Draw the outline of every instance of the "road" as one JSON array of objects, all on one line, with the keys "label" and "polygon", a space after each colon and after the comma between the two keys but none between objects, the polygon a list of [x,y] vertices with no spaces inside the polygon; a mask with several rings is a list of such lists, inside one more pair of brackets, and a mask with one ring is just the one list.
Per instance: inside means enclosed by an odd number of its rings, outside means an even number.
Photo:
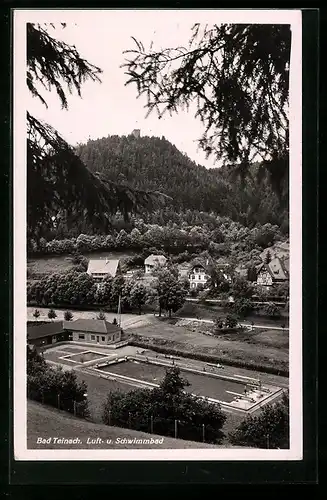
[{"label": "road", "polygon": [[[121,326],[125,329],[139,327],[148,325],[152,323],[153,314],[144,314],[140,315],[132,314],[122,314],[121,319]],[[254,324],[252,326],[250,322],[242,322],[238,325],[245,327],[256,329],[264,329],[288,331],[288,327],[284,328],[272,325]],[[80,318],[89,319],[96,319],[97,312],[93,310],[91,311],[73,311],[74,319]],[[176,318],[192,322],[198,322],[210,324],[214,324],[214,320],[188,317],[173,317]],[[40,314],[38,320],[48,320],[48,315],[49,308],[38,307]],[[30,321],[35,321],[33,314],[36,309],[32,307],[27,307],[27,319]],[[105,313],[107,321],[112,322],[115,317],[117,320],[117,314],[113,313],[109,313]],[[55,309],[57,316],[57,320],[64,319],[64,310],[60,309]]]}]

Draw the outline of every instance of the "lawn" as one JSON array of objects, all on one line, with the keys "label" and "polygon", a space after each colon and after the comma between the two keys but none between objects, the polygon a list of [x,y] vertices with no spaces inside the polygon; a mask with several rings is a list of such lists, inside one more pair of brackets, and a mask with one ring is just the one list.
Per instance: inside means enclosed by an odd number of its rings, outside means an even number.
[{"label": "lawn", "polygon": [[91,415],[90,416],[93,421],[98,423],[102,423],[102,414],[103,404],[105,403],[107,396],[110,391],[116,391],[127,392],[132,390],[136,388],[129,384],[105,379],[98,376],[76,371],[77,376],[80,381],[84,381],[87,385],[87,391]]},{"label": "lawn", "polygon": [[[67,413],[30,401],[27,402],[27,449],[127,449],[154,448],[158,449],[211,448],[230,448],[233,446],[218,446],[164,437],[163,444],[125,444],[116,443],[116,438],[140,439],[161,438],[161,436],[153,435],[128,429],[107,426],[79,419]],[[56,437],[70,439],[79,438],[80,442],[75,444],[37,444],[37,438],[41,437],[46,439]],[[93,445],[87,444],[87,440],[96,440],[100,438],[101,442]]]},{"label": "lawn", "polygon": [[[215,320],[217,317],[226,315],[230,311],[216,303],[212,303],[211,304],[209,300],[204,303],[189,302],[185,302],[184,306],[177,312],[178,316],[199,318],[206,319]],[[253,314],[246,317],[243,321],[249,323],[252,321],[257,324],[261,324],[275,326],[281,326],[284,324],[288,327],[289,319],[289,315],[281,310],[282,316],[278,318],[271,318],[258,314]]]},{"label": "lawn", "polygon": [[240,361],[244,360],[261,365],[270,367],[274,366],[287,367],[289,354],[288,337],[288,331],[264,329],[250,331],[246,330],[234,333],[225,333],[218,336],[205,335],[205,331],[211,333],[212,327],[210,324],[204,324],[194,327],[194,323],[188,327],[175,325],[168,321],[153,317],[151,325],[142,326],[138,328],[130,328],[129,333],[148,339],[151,345],[159,345],[194,353],[199,352],[206,354],[218,356],[222,359]]},{"label": "lawn", "polygon": [[[45,256],[34,258],[27,258],[27,270],[33,273],[42,274],[48,274],[65,272],[73,266],[72,261],[72,256],[62,255],[56,256]],[[88,259],[118,259],[122,260],[127,257],[133,254],[132,253],[126,252],[94,252],[83,255]]]}]

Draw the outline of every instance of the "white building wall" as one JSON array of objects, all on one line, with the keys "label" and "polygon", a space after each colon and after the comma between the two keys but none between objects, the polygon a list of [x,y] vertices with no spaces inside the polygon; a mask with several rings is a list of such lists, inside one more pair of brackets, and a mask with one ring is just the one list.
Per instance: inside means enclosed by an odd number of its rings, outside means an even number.
[{"label": "white building wall", "polygon": [[121,338],[121,332],[118,332],[114,334],[94,333],[85,332],[81,331],[74,331],[73,334],[73,341],[81,341],[93,344],[109,344],[113,342],[118,342]]}]

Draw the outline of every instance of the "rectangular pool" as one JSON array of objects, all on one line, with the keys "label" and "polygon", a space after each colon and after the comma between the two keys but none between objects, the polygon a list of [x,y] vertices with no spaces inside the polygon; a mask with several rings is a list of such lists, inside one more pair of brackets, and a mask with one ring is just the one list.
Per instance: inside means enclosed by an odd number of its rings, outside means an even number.
[{"label": "rectangular pool", "polygon": [[[181,375],[191,384],[185,390],[194,394],[211,398],[226,402],[230,402],[236,397],[225,391],[230,391],[243,394],[245,386],[244,384],[237,382],[220,379],[204,375],[195,374],[181,369]],[[167,367],[128,360],[120,363],[110,365],[105,367],[101,367],[101,370],[115,374],[122,375],[149,382],[160,384],[166,373],[166,368]]]},{"label": "rectangular pool", "polygon": [[80,353],[84,351],[85,351],[85,347],[81,347],[65,346],[61,346],[58,348],[62,351],[64,351],[68,353],[66,354],[73,353]]},{"label": "rectangular pool", "polygon": [[95,352],[89,351],[85,352],[82,352],[77,354],[73,354],[69,356],[65,357],[65,360],[70,360],[74,361],[78,363],[83,363],[99,359],[105,358],[108,356],[107,355]]}]

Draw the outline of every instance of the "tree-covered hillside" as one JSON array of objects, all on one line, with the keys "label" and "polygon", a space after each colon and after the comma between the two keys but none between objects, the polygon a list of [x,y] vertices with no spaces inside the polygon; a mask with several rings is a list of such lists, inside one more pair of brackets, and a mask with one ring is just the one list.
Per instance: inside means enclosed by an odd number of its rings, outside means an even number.
[{"label": "tree-covered hillside", "polygon": [[232,177],[227,167],[219,169],[208,169],[193,162],[166,139],[148,136],[136,138],[132,135],[128,136],[111,136],[95,140],[89,140],[87,144],[79,144],[76,149],[82,160],[93,173],[97,172],[105,179],[136,188],[163,192],[171,197],[166,203],[178,211],[188,209],[214,213],[227,216],[234,220],[250,226],[254,225],[258,222],[262,224],[269,222],[280,226],[283,232],[288,232],[288,208],[284,200],[279,200],[277,196],[272,190],[268,178],[263,178],[260,184],[255,173],[261,167],[257,165],[252,166],[252,176],[243,183],[241,177]]}]

